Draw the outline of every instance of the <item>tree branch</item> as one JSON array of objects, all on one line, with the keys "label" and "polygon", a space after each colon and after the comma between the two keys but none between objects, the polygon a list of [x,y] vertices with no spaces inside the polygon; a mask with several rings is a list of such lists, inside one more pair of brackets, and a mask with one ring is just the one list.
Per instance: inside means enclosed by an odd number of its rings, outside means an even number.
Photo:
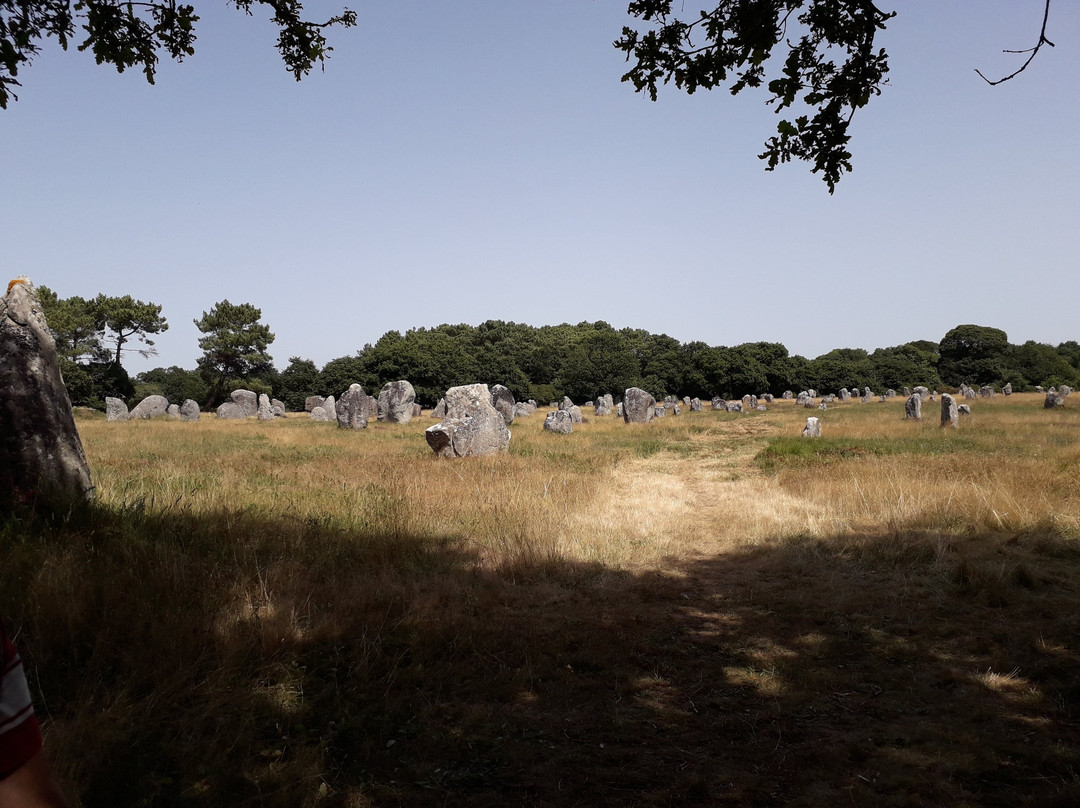
[{"label": "tree branch", "polygon": [[1045,0],[1044,16],[1038,42],[1033,48],[1019,50],[1004,50],[1003,53],[1030,53],[1027,59],[1015,72],[995,81],[990,80],[980,71],[976,67],[975,72],[985,81],[993,87],[1013,78],[1021,73],[1028,67],[1044,44],[1055,48],[1054,43],[1047,39],[1046,31],[1051,0]]}]

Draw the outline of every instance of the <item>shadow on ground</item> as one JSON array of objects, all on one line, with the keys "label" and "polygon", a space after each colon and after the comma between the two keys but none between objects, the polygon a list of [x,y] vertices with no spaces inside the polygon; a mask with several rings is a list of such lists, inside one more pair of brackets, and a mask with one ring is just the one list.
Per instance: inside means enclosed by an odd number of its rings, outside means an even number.
[{"label": "shadow on ground", "polygon": [[375,537],[239,514],[157,517],[102,511],[60,526],[10,520],[0,534],[2,606],[17,624],[56,760],[78,804],[87,806],[320,805],[334,806],[1074,805],[1080,802],[1080,657],[1076,543],[1052,536],[975,536],[953,545],[932,536],[836,537],[670,562],[663,573],[633,575],[596,566],[539,561],[490,572],[456,541],[404,535]]}]

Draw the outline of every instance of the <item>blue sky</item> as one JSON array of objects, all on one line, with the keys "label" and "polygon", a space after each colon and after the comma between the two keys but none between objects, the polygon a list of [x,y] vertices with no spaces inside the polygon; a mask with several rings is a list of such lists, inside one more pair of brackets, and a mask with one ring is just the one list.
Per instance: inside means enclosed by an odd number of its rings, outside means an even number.
[{"label": "blue sky", "polygon": [[[154,87],[138,73],[96,66],[90,55],[49,45],[24,75],[19,100],[0,113],[0,232],[7,275],[26,274],[62,295],[127,294],[162,304],[171,328],[158,339],[159,357],[126,360],[132,373],[159,365],[193,366],[199,352],[193,319],[222,299],[253,303],[278,337],[270,349],[279,368],[295,355],[323,363],[372,343],[387,330],[499,319],[539,325],[598,320],[722,346],[768,339],[810,358],[836,347],[880,347],[940,337],[958,323],[1004,328],[1013,342],[1079,339],[1075,264],[1080,251],[1076,78],[1080,73],[1080,9],[1060,1],[1051,10],[1048,48],[1016,80],[989,88],[973,70],[1004,76],[1020,63],[1002,50],[1035,44],[1043,2],[902,2],[881,43],[891,52],[891,86],[856,116],[853,133],[854,168],[833,194],[801,163],[766,173],[756,157],[777,121],[760,96],[669,90],[654,104],[619,81],[626,64],[611,45],[626,21],[625,3],[581,0],[358,3],[359,27],[330,33],[335,52],[324,68],[297,84],[278,59],[270,24],[214,0],[200,2],[197,53],[180,65],[163,62]],[[339,12],[337,3],[312,2],[312,18]]]}]

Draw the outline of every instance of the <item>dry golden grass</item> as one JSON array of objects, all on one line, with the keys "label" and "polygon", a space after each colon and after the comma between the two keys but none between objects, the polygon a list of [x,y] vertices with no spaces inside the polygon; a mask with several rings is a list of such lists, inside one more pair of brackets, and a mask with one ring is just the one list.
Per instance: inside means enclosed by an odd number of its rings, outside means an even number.
[{"label": "dry golden grass", "polygon": [[[904,421],[902,401],[845,404],[822,413],[779,401],[767,414],[692,413],[639,427],[595,417],[567,437],[542,432],[543,413],[517,422],[509,454],[459,461],[435,459],[422,439],[430,419],[350,433],[297,416],[278,422],[79,422],[100,497],[95,511],[58,522],[12,517],[0,533],[0,606],[18,625],[55,756],[77,805],[569,805],[1074,804],[1079,797],[1080,615],[1076,580],[1080,567],[1080,418],[1074,409],[1045,412],[1036,396],[978,401],[959,430],[941,430],[931,403],[921,424]],[[807,414],[821,415],[826,436],[817,442],[797,438]]]}]

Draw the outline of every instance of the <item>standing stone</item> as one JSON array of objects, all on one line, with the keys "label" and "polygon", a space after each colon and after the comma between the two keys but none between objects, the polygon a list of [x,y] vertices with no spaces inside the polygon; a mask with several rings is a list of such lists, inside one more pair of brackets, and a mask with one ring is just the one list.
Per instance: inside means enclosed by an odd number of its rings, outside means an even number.
[{"label": "standing stone", "polygon": [[917,392],[908,398],[905,404],[905,415],[907,419],[912,419],[918,421],[922,421],[921,410],[922,397]]},{"label": "standing stone", "polygon": [[378,420],[384,420],[393,423],[409,423],[413,416],[413,405],[415,401],[415,392],[413,386],[408,381],[400,380],[399,381],[387,382],[383,387],[378,397]]},{"label": "standing stone", "polygon": [[782,398],[786,400],[791,399],[795,396],[794,395],[791,390],[787,390],[782,394]]},{"label": "standing stone", "polygon": [[946,427],[957,428],[959,419],[958,407],[954,397],[948,394],[943,394],[941,397],[941,426]]},{"label": "standing stone", "polygon": [[365,399],[369,398],[359,384],[353,383],[336,404],[336,417],[338,428],[357,430],[366,429],[368,425],[368,420],[365,410]]},{"label": "standing stone", "polygon": [[166,415],[171,419],[179,419],[179,405],[175,404],[170,404],[167,409]]},{"label": "standing stone", "polygon": [[305,411],[309,413],[313,411],[314,407],[321,407],[325,399],[321,396],[310,396],[305,399]]},{"label": "standing stone", "polygon": [[714,396],[711,401],[711,406],[714,411],[727,411],[727,405],[726,401],[722,398],[718,396]]},{"label": "standing stone", "polygon": [[259,400],[257,394],[250,390],[244,389],[238,389],[231,392],[230,397],[234,403],[238,405],[244,412],[244,417],[255,416],[258,412]]},{"label": "standing stone", "polygon": [[186,399],[180,407],[180,419],[183,421],[198,421],[200,418],[200,408],[197,402],[191,399]]},{"label": "standing stone", "polygon": [[623,402],[619,402],[617,405],[616,410],[618,417],[624,417],[625,408]]},{"label": "standing stone", "polygon": [[1012,392],[1013,392],[1011,383],[1006,383],[1002,389],[1002,393],[1006,396],[1011,396]]},{"label": "standing stone", "polygon": [[515,408],[516,402],[512,393],[509,389],[499,383],[491,387],[491,402],[493,407],[502,414],[507,426],[512,425],[515,415]]},{"label": "standing stone", "polygon": [[726,408],[728,412],[743,412],[742,401],[732,401],[726,403]]},{"label": "standing stone", "polygon": [[755,411],[759,412],[763,412],[767,411],[767,406],[763,403],[758,403],[755,408]]},{"label": "standing stone", "polygon": [[909,387],[905,386],[902,389],[903,397],[908,398],[912,395],[912,391]]},{"label": "standing stone", "polygon": [[637,387],[625,389],[623,405],[623,415],[625,423],[647,423],[651,421],[655,414],[656,400],[652,395]]},{"label": "standing stone", "polygon": [[527,417],[531,415],[532,411],[529,404],[526,402],[516,402],[514,409],[514,413],[515,419],[521,417]]},{"label": "standing stone", "polygon": [[571,405],[570,407],[561,411],[569,413],[572,423],[579,424],[583,422],[583,415],[580,407],[576,405]]},{"label": "standing stone", "polygon": [[[336,420],[336,411],[335,414],[335,418],[331,419],[329,412],[322,406],[318,406],[311,410],[310,416],[310,420],[317,422],[328,422],[332,420]],[[219,418],[220,416],[220,407],[219,409]]]},{"label": "standing stone", "polygon": [[326,397],[326,398],[321,406],[325,413],[326,420],[331,422],[336,421],[336,404],[335,397],[333,395]]},{"label": "standing stone", "polygon": [[169,403],[167,399],[163,396],[157,395],[152,395],[145,398],[131,410],[128,416],[129,420],[148,419],[165,415],[168,411]]},{"label": "standing stone", "polygon": [[666,405],[658,405],[653,408],[653,418],[660,418],[666,416]]},{"label": "standing stone", "polygon": [[127,421],[129,417],[128,407],[125,402],[121,399],[113,397],[105,397],[106,411],[106,421],[112,422],[115,421]]},{"label": "standing stone", "polygon": [[419,418],[422,414],[422,408],[419,404],[413,403],[412,414],[413,418]]},{"label": "standing stone", "polygon": [[443,418],[446,414],[446,403],[445,398],[440,398],[435,407],[431,413],[431,418]]},{"label": "standing stone", "polygon": [[957,406],[958,411],[958,415],[963,416],[970,416],[971,412],[970,406],[966,404],[961,404]]},{"label": "standing stone", "polygon": [[1063,398],[1068,398],[1073,391],[1071,387],[1064,384],[1059,387],[1058,392]]},{"label": "standing stone", "polygon": [[741,400],[744,411],[749,411],[756,404],[752,401],[752,397],[749,395],[744,395]]},{"label": "standing stone", "polygon": [[445,457],[458,457],[477,456],[506,451],[510,442],[511,434],[502,415],[491,405],[491,396],[486,384],[474,384],[450,388],[446,394],[447,415],[443,421],[425,430],[425,439],[436,454]]},{"label": "standing stone", "polygon": [[819,418],[811,416],[807,418],[806,424],[802,433],[802,437],[816,438],[821,437],[821,424]]},{"label": "standing stone", "polygon": [[275,411],[280,411],[283,415],[286,411],[286,405],[281,401],[275,398],[270,400],[271,409]]},{"label": "standing stone", "polygon": [[893,389],[888,389],[886,392],[885,396],[888,400],[889,399],[896,397],[896,391]]},{"label": "standing stone", "polygon": [[1041,394],[1046,392],[1043,386],[1039,385],[1038,384],[1035,388],[1036,392]]},{"label": "standing stone", "polygon": [[1047,409],[1064,406],[1064,398],[1055,391],[1052,387],[1046,394],[1044,401],[1044,408]]},{"label": "standing stone", "polygon": [[217,407],[216,412],[218,418],[230,420],[242,420],[246,418],[244,409],[239,405],[234,402],[231,401],[223,403]]},{"label": "standing stone", "polygon": [[543,430],[562,434],[571,434],[573,430],[573,422],[569,412],[565,410],[558,410],[547,413],[543,426]]},{"label": "standing stone", "polygon": [[269,396],[264,393],[258,396],[257,417],[259,421],[273,421],[275,416],[272,411]]},{"label": "standing stone", "polygon": [[89,469],[75,424],[73,412],[60,371],[54,341],[45,319],[36,289],[27,279],[19,278],[9,283],[5,296],[0,299],[0,507],[5,515],[13,504],[40,504],[60,507],[92,498],[93,488]]},{"label": "standing stone", "polygon": [[913,394],[918,394],[923,401],[928,400],[930,396],[930,391],[927,387],[923,386],[916,386],[913,391]]},{"label": "standing stone", "polygon": [[774,402],[775,398],[772,393],[765,393],[762,397],[767,404],[771,404]]},{"label": "standing stone", "polygon": [[689,407],[691,412],[703,412],[703,406],[702,401],[696,397],[690,400]]},{"label": "standing stone", "polygon": [[983,398],[993,398],[995,394],[994,388],[990,385],[985,385],[979,389],[979,396]]}]

